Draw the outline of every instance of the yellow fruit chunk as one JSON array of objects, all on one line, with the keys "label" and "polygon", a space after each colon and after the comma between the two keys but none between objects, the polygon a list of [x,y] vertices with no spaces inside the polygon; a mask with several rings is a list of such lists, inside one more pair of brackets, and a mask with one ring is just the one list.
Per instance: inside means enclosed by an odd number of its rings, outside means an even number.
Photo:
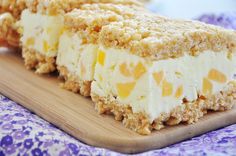
[{"label": "yellow fruit chunk", "polygon": [[172,95],[173,91],[173,85],[165,80],[163,82],[162,91],[162,95],[163,97],[170,96]]},{"label": "yellow fruit chunk", "polygon": [[101,74],[98,75],[99,81],[103,81],[103,78]]},{"label": "yellow fruit chunk", "polygon": [[26,44],[28,46],[33,46],[35,43],[35,39],[32,37],[27,39]]},{"label": "yellow fruit chunk", "polygon": [[146,73],[146,69],[144,65],[140,62],[135,66],[134,71],[134,78],[137,80],[144,74]]},{"label": "yellow fruit chunk", "polygon": [[183,94],[183,86],[182,85],[178,87],[176,91],[175,96],[176,98],[180,98]]},{"label": "yellow fruit chunk", "polygon": [[66,30],[66,28],[62,28],[59,33],[60,37]]},{"label": "yellow fruit chunk", "polygon": [[153,77],[157,84],[158,85],[160,85],[161,81],[162,81],[164,76],[164,72],[162,71],[158,72],[153,73]]},{"label": "yellow fruit chunk", "polygon": [[110,65],[110,70],[113,71],[115,70],[116,65],[112,65],[111,67]]},{"label": "yellow fruit chunk", "polygon": [[131,69],[132,68],[134,68],[134,63],[132,61],[130,64]]},{"label": "yellow fruit chunk", "polygon": [[128,68],[126,63],[123,63],[121,64],[119,69],[120,69],[121,74],[127,77],[130,77],[131,75],[131,73],[129,69]]},{"label": "yellow fruit chunk", "polygon": [[213,84],[206,78],[203,79],[202,89],[203,87],[203,92],[205,95],[209,95],[212,94],[213,86]]},{"label": "yellow fruit chunk", "polygon": [[21,26],[20,28],[17,29],[17,31],[19,34],[23,34],[24,30]]},{"label": "yellow fruit chunk", "polygon": [[81,63],[81,76],[84,76],[86,73],[86,69],[83,63]]},{"label": "yellow fruit chunk", "polygon": [[208,74],[208,78],[211,80],[215,81],[219,83],[225,83],[227,80],[226,76],[221,72],[215,69],[211,69]]},{"label": "yellow fruit chunk", "polygon": [[49,26],[46,30],[47,34],[51,33],[52,32],[52,28],[50,27]]},{"label": "yellow fruit chunk", "polygon": [[178,78],[181,78],[183,76],[181,72],[176,71],[175,74]]},{"label": "yellow fruit chunk", "polygon": [[227,58],[230,60],[232,60],[233,56],[231,52],[230,51],[227,55]]},{"label": "yellow fruit chunk", "polygon": [[130,82],[128,83],[118,83],[116,87],[117,87],[118,95],[119,97],[123,99],[128,97],[130,95],[136,84],[135,82]]},{"label": "yellow fruit chunk", "polygon": [[49,46],[47,42],[47,41],[44,40],[43,43],[43,48],[44,52],[48,52],[49,48]]},{"label": "yellow fruit chunk", "polygon": [[105,62],[105,58],[106,56],[105,52],[99,50],[97,60],[99,64],[103,66]]},{"label": "yellow fruit chunk", "polygon": [[56,42],[51,48],[50,46],[50,50],[55,51],[58,49],[59,42]]}]

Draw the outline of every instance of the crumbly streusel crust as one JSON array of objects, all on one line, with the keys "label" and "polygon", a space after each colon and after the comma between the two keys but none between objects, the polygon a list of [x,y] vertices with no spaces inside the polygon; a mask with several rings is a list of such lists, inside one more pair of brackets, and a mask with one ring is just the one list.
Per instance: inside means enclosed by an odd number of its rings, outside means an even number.
[{"label": "crumbly streusel crust", "polygon": [[22,53],[22,54],[24,61],[25,65],[27,68],[28,69],[35,69],[35,72],[38,74],[45,74],[50,73],[56,70],[55,57],[46,57],[32,49],[29,49],[23,46]]},{"label": "crumbly streusel crust", "polygon": [[81,5],[79,9],[84,10],[98,10],[111,11],[119,15],[124,17],[126,19],[133,18],[131,17],[136,16],[140,14],[146,13],[150,13],[151,12],[147,9],[141,6],[131,5],[116,4],[110,3],[109,4],[105,3],[96,3],[92,4],[87,4]]},{"label": "crumbly streusel crust", "polygon": [[102,3],[111,3],[116,4],[131,5],[135,5],[140,6],[144,5],[137,0],[42,0],[26,0],[26,4],[29,9],[33,12],[40,12],[44,14],[54,15],[57,14],[68,12],[72,11],[74,8],[78,8],[83,4]]},{"label": "crumbly streusel crust", "polygon": [[99,42],[106,47],[115,47],[121,49],[127,49],[131,53],[152,60],[159,60],[163,59],[180,57],[187,53],[193,56],[195,56],[202,52],[206,50],[212,50],[218,52],[218,51],[227,50],[230,52],[236,51],[236,32],[218,27],[201,23],[201,22],[194,21],[176,20],[156,15],[149,13],[151,14],[141,14],[134,18],[127,20],[112,23],[103,27],[100,34]]},{"label": "crumbly streusel crust", "polygon": [[114,13],[115,12],[100,10],[79,10],[79,9],[71,12],[65,16],[66,29],[69,31],[75,32],[80,35],[80,36],[83,40],[83,42],[84,44],[89,43],[97,43],[98,38],[101,27],[115,21],[118,21],[122,19],[122,17]]},{"label": "crumbly streusel crust", "polygon": [[196,122],[208,112],[209,110],[214,111],[224,111],[228,110],[232,108],[236,101],[236,83],[231,82],[225,90],[213,95],[206,98],[201,96],[196,101],[192,102],[185,102],[181,105],[175,108],[168,114],[164,113],[158,118],[153,121],[153,123],[150,123],[148,117],[145,113],[133,113],[132,108],[128,105],[123,105],[119,104],[113,97],[101,97],[91,92],[92,99],[95,103],[96,109],[100,114],[113,114],[116,120],[122,121],[125,126],[138,133],[144,135],[148,135],[154,130],[159,130],[163,128],[167,125],[176,125],[182,123],[192,124]]},{"label": "crumbly streusel crust", "polygon": [[75,9],[71,12],[66,14],[65,17],[65,26],[67,30],[76,32],[76,33],[80,34],[84,42],[85,43],[89,42],[90,43],[97,43],[99,33],[102,27],[113,22],[120,21],[125,19],[129,19],[135,16],[138,16],[138,14],[146,13],[149,12],[145,9],[141,7],[135,6],[128,6],[117,4],[108,4],[98,3],[96,4],[88,4],[82,5],[80,9]]},{"label": "crumbly streusel crust", "polygon": [[0,13],[3,13],[8,12],[12,14],[16,19],[20,19],[21,12],[26,8],[26,4],[25,2],[27,1],[23,0],[0,0]]},{"label": "crumbly streusel crust", "polygon": [[19,46],[19,39],[20,37],[18,33],[17,34],[17,29],[15,25],[16,19],[9,13],[4,13],[0,15],[0,38],[2,46],[17,47]]},{"label": "crumbly streusel crust", "polygon": [[83,81],[81,80],[76,76],[68,71],[66,67],[62,66],[58,66],[57,68],[59,72],[61,78],[65,81],[61,86],[63,88],[67,90],[71,91],[75,93],[80,93],[82,95],[87,97],[90,96],[91,87],[91,83],[93,82],[89,81]]}]

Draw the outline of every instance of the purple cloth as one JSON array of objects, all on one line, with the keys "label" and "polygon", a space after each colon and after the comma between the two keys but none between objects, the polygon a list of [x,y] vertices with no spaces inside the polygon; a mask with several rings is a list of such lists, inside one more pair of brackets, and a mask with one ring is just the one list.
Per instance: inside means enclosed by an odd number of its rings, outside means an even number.
[{"label": "purple cloth", "polygon": [[[0,96],[0,156],[9,155],[17,155],[17,154],[25,156],[32,155],[39,156],[60,155],[58,156],[81,155],[122,155],[122,154],[108,150],[100,148],[89,146],[75,139],[57,128],[14,102],[3,96]],[[172,156],[179,155],[215,155],[216,153],[219,155],[235,155],[236,151],[236,125],[233,125],[217,131],[211,132],[184,142],[165,148],[159,150],[155,150],[143,153],[138,155],[174,155]]]},{"label": "purple cloth", "polygon": [[200,16],[198,19],[199,20],[206,23],[216,25],[221,26],[228,29],[235,29],[236,31],[236,12],[232,13],[226,13],[218,15],[212,14],[208,14]]},{"label": "purple cloth", "polygon": [[[105,149],[89,146],[75,139],[54,126],[38,117],[19,105],[5,97],[0,95],[0,156],[9,155],[18,155],[29,156],[27,155],[39,156],[46,155],[44,156],[55,155],[63,156],[76,155],[122,155],[122,154]],[[185,155],[192,155],[196,156],[201,155],[236,155],[236,124],[228,127],[202,135],[180,143],[159,150],[155,150],[143,153],[139,155]],[[236,13],[234,14],[223,14],[219,16],[213,15],[204,15],[199,18],[200,21],[225,27],[231,29],[236,29]]]}]

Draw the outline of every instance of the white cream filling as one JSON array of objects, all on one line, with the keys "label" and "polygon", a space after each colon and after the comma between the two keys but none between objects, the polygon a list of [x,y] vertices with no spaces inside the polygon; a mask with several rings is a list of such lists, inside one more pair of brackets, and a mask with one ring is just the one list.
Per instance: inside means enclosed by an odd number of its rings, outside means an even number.
[{"label": "white cream filling", "polygon": [[58,66],[62,66],[66,67],[69,72],[83,81],[92,81],[94,76],[94,70],[96,61],[97,53],[98,46],[93,44],[83,44],[81,39],[78,34],[73,34],[65,31],[61,37],[60,38],[59,46],[58,50],[57,63]]},{"label": "white cream filling", "polygon": [[47,56],[52,57],[57,55],[58,43],[59,38],[64,26],[63,20],[64,22],[64,20],[63,16],[59,15],[55,16],[51,16],[43,15],[39,13],[33,13],[28,10],[24,10],[22,13],[20,22],[23,30],[22,31],[22,35],[21,40],[22,44],[28,48]]},{"label": "white cream filling", "polygon": [[177,106],[182,104],[184,98],[189,101],[197,100],[198,94],[205,96],[222,91],[229,81],[235,80],[236,68],[236,54],[232,55],[230,59],[225,51],[220,52],[206,51],[195,57],[187,55],[180,58],[158,61],[149,63],[142,58],[131,54],[123,50],[118,50],[112,48],[108,49],[101,47],[98,54],[98,62],[95,69],[95,80],[92,84],[92,92],[100,96],[112,96],[117,99],[120,104],[129,104],[132,108],[134,112],[143,112],[148,113],[151,122],[162,113],[168,113]]}]

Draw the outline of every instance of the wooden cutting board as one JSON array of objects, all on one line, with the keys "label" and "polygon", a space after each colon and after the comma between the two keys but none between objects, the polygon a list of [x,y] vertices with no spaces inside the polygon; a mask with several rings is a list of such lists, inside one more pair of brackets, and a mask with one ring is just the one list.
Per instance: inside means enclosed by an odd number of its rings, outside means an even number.
[{"label": "wooden cutting board", "polygon": [[29,109],[46,120],[52,123],[76,138],[90,145],[106,148],[120,152],[127,153],[132,153],[143,152],[148,150],[161,148],[184,140],[231,124],[236,123],[236,108],[227,112],[223,112],[211,113],[203,118],[198,123],[191,125],[185,125],[183,124],[178,126],[168,127],[160,131],[157,131],[148,136],[142,136],[124,127],[121,122],[115,121],[112,116],[102,115],[98,115],[94,108],[94,105],[89,98],[85,98],[81,96],[62,89],[58,85],[60,81],[55,76],[49,75],[40,76],[35,74],[31,71],[26,70],[23,65],[23,62],[19,54],[2,49],[0,52],[0,92],[25,107]]}]

